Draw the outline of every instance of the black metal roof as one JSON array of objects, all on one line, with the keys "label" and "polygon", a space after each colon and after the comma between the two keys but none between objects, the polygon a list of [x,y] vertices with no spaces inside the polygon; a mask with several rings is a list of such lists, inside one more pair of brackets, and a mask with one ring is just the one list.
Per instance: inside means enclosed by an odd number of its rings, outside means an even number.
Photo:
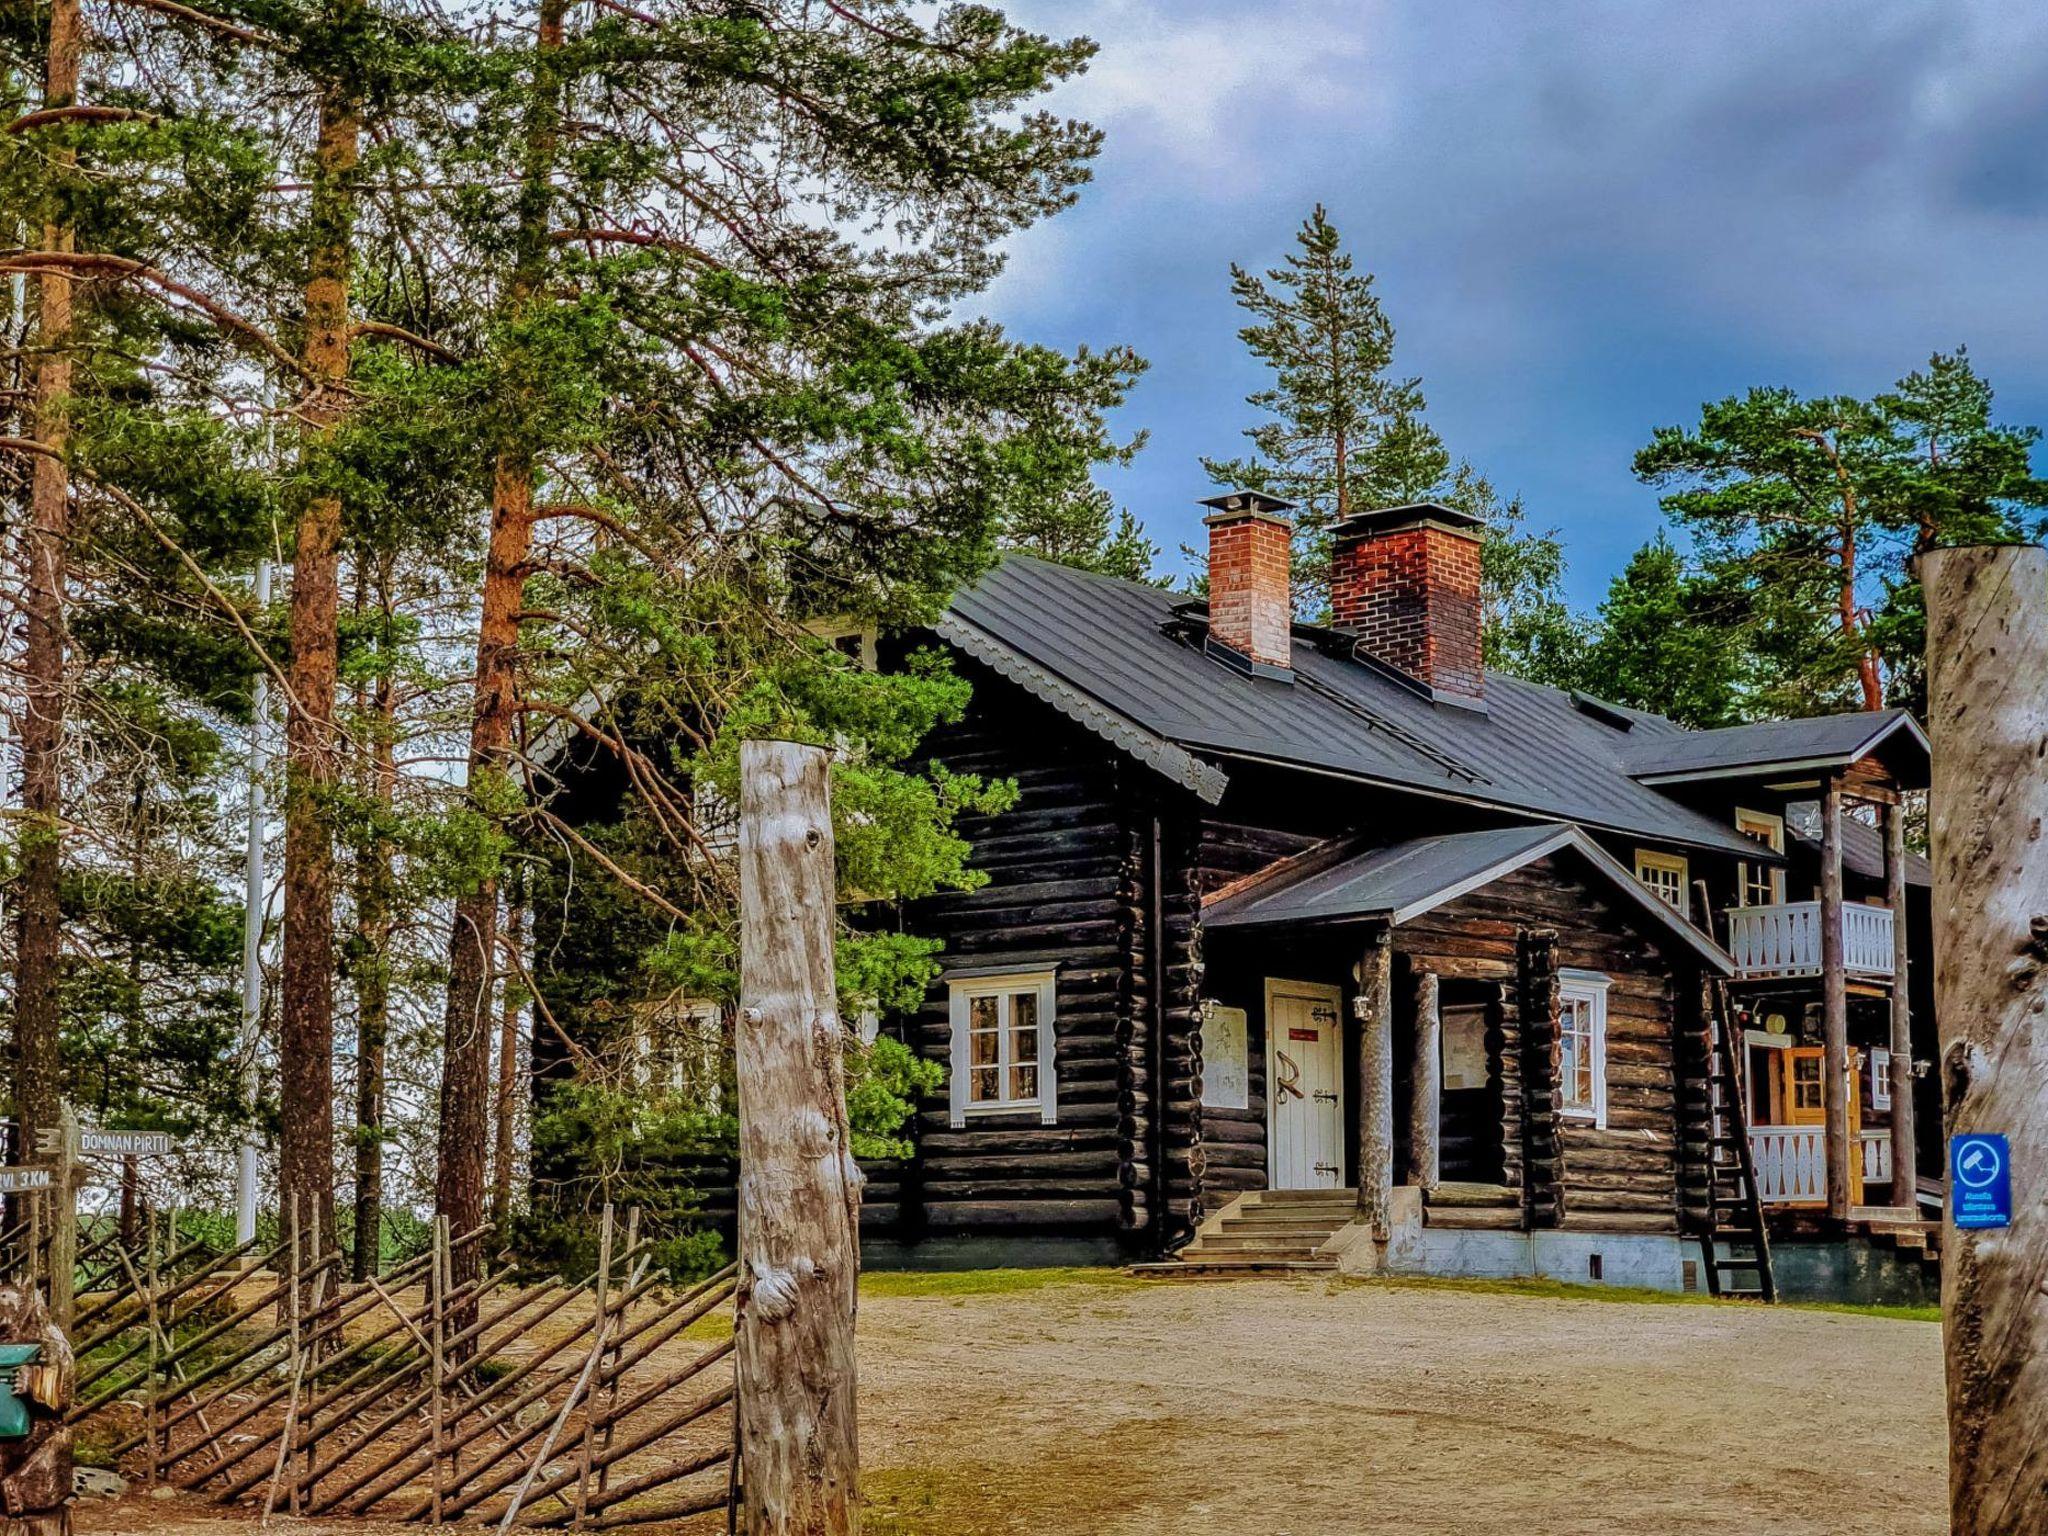
[{"label": "black metal roof", "polygon": [[1910,714],[1901,708],[1751,724],[1655,738],[1627,755],[1628,772],[1645,783],[1668,784],[1846,766],[1890,744],[1902,767],[1917,764],[1920,775],[1902,774],[1904,787],[1923,787],[1930,752],[1928,740]]},{"label": "black metal roof", "polygon": [[1375,919],[1398,925],[1540,859],[1565,850],[1576,854],[1644,916],[1722,972],[1733,972],[1731,957],[1576,827],[1555,822],[1422,838],[1386,847],[1364,847],[1349,840],[1321,846],[1221,890],[1203,904],[1203,926],[1209,930],[1319,924]]},{"label": "black metal roof", "polygon": [[1322,647],[1317,632],[1297,626],[1291,682],[1251,677],[1205,655],[1183,596],[1014,554],[955,597],[938,633],[1085,725],[1215,803],[1234,759],[1274,763],[1669,843],[1755,857],[1755,843],[1631,777],[1627,759],[1650,743],[1688,734],[1667,720],[1642,711],[1586,710],[1564,691],[1490,673],[1484,712],[1431,701],[1386,670]]}]

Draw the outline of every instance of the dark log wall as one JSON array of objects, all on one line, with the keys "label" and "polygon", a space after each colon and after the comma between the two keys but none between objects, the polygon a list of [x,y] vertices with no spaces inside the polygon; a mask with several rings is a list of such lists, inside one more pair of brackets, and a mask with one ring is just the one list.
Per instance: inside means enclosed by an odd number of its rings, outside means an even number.
[{"label": "dark log wall", "polygon": [[[1204,1211],[1214,1211],[1241,1193],[1267,1187],[1265,1036],[1263,982],[1266,974],[1296,979],[1296,970],[1276,969],[1248,977],[1241,961],[1219,971],[1198,968],[1200,995],[1247,1011],[1248,1105],[1242,1109],[1202,1106],[1199,1191]],[[1203,894],[1316,844],[1317,836],[1205,815],[1199,819],[1192,834],[1191,871],[1195,889]],[[1192,1027],[1199,1044],[1199,1000]],[[1203,945],[1198,931],[1194,936],[1198,955]],[[1275,965],[1288,964],[1269,951]]]},{"label": "dark log wall", "polygon": [[[1698,987],[1696,966],[1669,951],[1568,857],[1541,861],[1394,929],[1395,948],[1411,968],[1435,969],[1441,975],[1500,980],[1503,1131],[1510,1185],[1524,1187],[1530,1223],[1582,1229],[1670,1232],[1678,1229],[1683,1130],[1679,1108],[1677,1058],[1680,1022],[1696,1016],[1683,994]],[[1600,972],[1608,976],[1607,1128],[1550,1112],[1550,1087],[1532,1074],[1554,1074],[1555,1041],[1524,1029],[1532,1000],[1551,995],[1545,972],[1552,967]],[[1547,933],[1555,937],[1530,943],[1524,936]],[[1703,1192],[1691,1191],[1687,1203],[1695,1206]]]},{"label": "dark log wall", "polygon": [[[944,1095],[920,1108],[918,1165],[904,1186],[903,1225],[910,1234],[1034,1232],[1078,1236],[1132,1233],[1149,1215],[1144,1133],[1149,1112],[1150,978],[1141,959],[1151,820],[1136,824],[1130,803],[1134,784],[1149,792],[1151,775],[1001,679],[962,659],[976,691],[967,719],[935,734],[928,748],[951,769],[1016,780],[1020,799],[1010,811],[994,818],[964,818],[958,826],[990,883],[972,893],[949,893],[914,905],[904,914],[906,931],[940,939],[946,968],[1056,969],[1055,1048],[1057,1124],[1042,1125],[1037,1111],[972,1117],[954,1129]],[[907,1028],[920,1053],[945,1063],[950,1054],[949,990],[942,977]]]}]

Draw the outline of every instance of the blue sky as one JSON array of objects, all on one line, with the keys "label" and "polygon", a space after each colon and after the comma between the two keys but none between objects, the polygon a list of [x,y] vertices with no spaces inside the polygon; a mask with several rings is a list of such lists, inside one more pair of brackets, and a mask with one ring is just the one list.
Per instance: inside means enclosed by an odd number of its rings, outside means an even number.
[{"label": "blue sky", "polygon": [[1907,3],[1447,0],[1008,0],[1020,23],[1102,45],[1090,73],[1050,98],[1052,109],[1097,123],[1108,142],[1079,205],[1018,238],[986,309],[1023,337],[1065,345],[1129,342],[1152,364],[1117,425],[1151,434],[1137,463],[1108,480],[1180,570],[1179,544],[1199,541],[1200,454],[1237,454],[1262,374],[1238,342],[1227,265],[1273,265],[1312,204],[1325,203],[1397,327],[1397,369],[1420,375],[1440,434],[1567,542],[1571,597],[1587,606],[1661,519],[1654,494],[1631,478],[1628,460],[1656,425],[1693,420],[1702,401],[1770,382],[1814,392],[1875,393],[1937,350],[1967,344],[2007,420],[2048,423],[2048,6],[1954,1]]}]

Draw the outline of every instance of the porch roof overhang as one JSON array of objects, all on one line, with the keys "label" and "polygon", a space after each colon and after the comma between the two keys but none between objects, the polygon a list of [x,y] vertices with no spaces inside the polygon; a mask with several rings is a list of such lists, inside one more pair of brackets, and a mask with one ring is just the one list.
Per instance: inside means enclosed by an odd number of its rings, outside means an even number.
[{"label": "porch roof overhang", "polygon": [[1379,921],[1397,926],[1561,850],[1575,854],[1625,902],[1719,973],[1732,975],[1735,964],[1727,952],[1646,887],[1579,827],[1558,823],[1541,823],[1418,839],[1388,846],[1368,847],[1355,838],[1336,839],[1269,866],[1212,893],[1203,903],[1202,922],[1210,930],[1253,929]]},{"label": "porch roof overhang", "polygon": [[1895,709],[1771,722],[1656,737],[1626,760],[1626,770],[1642,785],[1658,787],[1689,785],[1716,780],[1758,779],[1799,773],[1839,771],[1869,758],[1879,759],[1899,790],[1927,788],[1932,750],[1924,730],[1906,709]]}]

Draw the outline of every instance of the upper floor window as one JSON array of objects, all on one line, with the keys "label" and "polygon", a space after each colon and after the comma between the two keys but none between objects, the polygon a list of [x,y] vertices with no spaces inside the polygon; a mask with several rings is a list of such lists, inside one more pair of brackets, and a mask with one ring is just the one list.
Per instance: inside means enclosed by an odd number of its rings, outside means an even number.
[{"label": "upper floor window", "polygon": [[842,616],[814,619],[804,626],[813,635],[824,640],[834,649],[869,671],[876,670],[878,633],[876,626],[871,621]]},{"label": "upper floor window", "polygon": [[1635,853],[1635,874],[1642,883],[1682,915],[1688,912],[1689,869],[1687,860],[1680,856],[1647,849],[1638,848]]},{"label": "upper floor window", "polygon": [[950,984],[951,1060],[950,1104],[952,1125],[961,1126],[969,1114],[1038,1110],[1042,1124],[1056,1124],[1056,1066],[1054,1060],[1055,984],[1051,971],[955,978]]},{"label": "upper floor window", "polygon": [[1560,1035],[1560,1108],[1565,1115],[1591,1120],[1598,1128],[1607,1126],[1606,1074],[1608,977],[1601,973],[1569,970],[1560,971],[1559,1031]]},{"label": "upper floor window", "polygon": [[[1780,865],[1758,861],[1743,860],[1738,863],[1738,898],[1741,906],[1765,906],[1782,904],[1784,898],[1783,869]],[[1738,809],[1734,816],[1737,831],[1781,855],[1785,847],[1785,824],[1783,818],[1774,814]]]}]

